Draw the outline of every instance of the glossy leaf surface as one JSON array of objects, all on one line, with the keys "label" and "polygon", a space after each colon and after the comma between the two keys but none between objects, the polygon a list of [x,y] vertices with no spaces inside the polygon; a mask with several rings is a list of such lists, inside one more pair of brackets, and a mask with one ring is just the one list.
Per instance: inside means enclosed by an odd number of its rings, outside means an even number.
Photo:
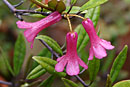
[{"label": "glossy leaf surface", "polygon": [[14,71],[16,75],[18,75],[21,69],[22,65],[23,64],[26,52],[26,46],[24,38],[24,36],[20,33],[15,44],[14,55],[13,61],[14,67]]},{"label": "glossy leaf surface", "polygon": [[112,82],[113,83],[116,79],[121,69],[124,64],[127,57],[127,53],[128,47],[129,46],[125,45],[122,51],[119,53],[114,62],[111,69],[110,74]]},{"label": "glossy leaf surface", "polygon": [[54,67],[56,66],[54,65],[58,62],[49,58],[37,56],[34,56],[33,59],[39,63],[45,70],[51,74],[54,74],[59,76],[62,77],[66,76],[66,73],[62,72],[57,72]]},{"label": "glossy leaf surface", "polygon": [[88,9],[93,8],[102,4],[108,1],[109,0],[90,0],[87,2],[82,6],[81,7],[80,11],[83,11]]}]

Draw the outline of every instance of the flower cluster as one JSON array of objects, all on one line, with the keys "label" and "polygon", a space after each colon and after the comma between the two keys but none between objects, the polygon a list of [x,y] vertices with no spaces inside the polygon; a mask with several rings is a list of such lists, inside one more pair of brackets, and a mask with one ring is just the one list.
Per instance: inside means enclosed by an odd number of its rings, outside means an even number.
[{"label": "flower cluster", "polygon": [[[75,32],[69,32],[68,34],[67,32],[66,38],[67,46],[67,50],[66,54],[56,60],[59,62],[56,64],[55,69],[57,72],[61,72],[65,69],[63,68],[66,67],[66,70],[67,74],[72,76],[75,75],[79,74],[80,70],[79,71],[79,66],[80,64],[83,68],[87,69],[88,67],[79,57],[77,51],[77,44],[78,34]],[[102,58],[107,56],[106,50],[104,49],[110,50],[114,48],[115,47],[111,45],[111,43],[105,40],[99,38],[94,28],[93,22],[88,18],[84,20],[83,19],[82,24],[88,35],[90,39],[91,45],[89,53],[89,57],[88,60],[92,60],[94,55],[97,59],[102,59]],[[61,20],[61,14],[56,11],[57,12],[54,12],[45,18],[39,21],[33,23],[29,23],[24,21],[19,21],[17,22],[17,26],[22,29],[27,29],[24,32],[24,36],[25,36],[28,42],[32,42],[31,47],[31,48],[33,47],[33,43],[36,36],[40,31],[49,26],[56,23],[57,22]]]}]

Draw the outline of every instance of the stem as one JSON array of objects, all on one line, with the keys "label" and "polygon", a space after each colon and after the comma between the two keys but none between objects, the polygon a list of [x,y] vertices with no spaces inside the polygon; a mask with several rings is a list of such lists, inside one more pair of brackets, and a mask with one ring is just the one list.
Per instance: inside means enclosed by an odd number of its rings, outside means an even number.
[{"label": "stem", "polygon": [[12,86],[12,83],[10,82],[0,81],[0,84],[3,84]]},{"label": "stem", "polygon": [[82,12],[80,11],[75,14],[78,15]]},{"label": "stem", "polygon": [[68,14],[68,16],[74,16],[80,18],[84,20],[85,18],[79,15],[72,14]]},{"label": "stem", "polygon": [[[84,69],[78,74],[82,74],[86,69]],[[88,66],[89,62],[88,60],[87,64]]]},{"label": "stem", "polygon": [[[82,12],[80,11],[75,14],[78,15]],[[71,17],[74,18],[76,16]]]},{"label": "stem", "polygon": [[[20,13],[21,16],[23,13],[28,13],[41,14],[45,16],[47,16],[51,13],[41,12],[30,10],[19,10],[15,8],[16,5],[14,5],[14,6],[10,4],[7,0],[3,0],[3,1],[13,13]],[[17,6],[21,4],[23,2],[21,2],[18,4],[17,5]]]},{"label": "stem", "polygon": [[14,12],[18,13],[16,12],[22,13],[19,15],[22,15],[24,13],[30,13],[37,14],[41,14],[45,16],[47,16],[51,14],[52,13],[41,12],[30,10],[17,10]]},{"label": "stem", "polygon": [[66,18],[67,18],[70,29],[71,33],[72,31],[72,27],[68,14],[66,14]]},{"label": "stem", "polygon": [[82,74],[86,69],[84,69],[78,74]]},{"label": "stem", "polygon": [[23,4],[23,2],[25,1],[21,0],[21,2],[13,6],[15,7],[15,8]]},{"label": "stem", "polygon": [[42,8],[44,8],[51,11],[55,11],[54,10],[46,6],[40,2],[36,0],[29,0]]},{"label": "stem", "polygon": [[77,75],[74,76],[85,86],[83,87],[90,87]]},{"label": "stem", "polygon": [[42,40],[40,40],[45,47],[49,49],[48,50],[58,58],[59,57],[61,57],[54,51],[53,50],[47,43]]},{"label": "stem", "polygon": [[16,7],[22,4],[23,2],[22,1],[18,4],[17,5],[13,5],[6,0],[3,0],[3,1],[8,7],[11,11],[12,12],[13,12],[16,17],[21,20],[23,20],[21,16],[22,15],[24,15],[24,13],[30,13],[37,14],[41,14],[45,16],[47,16],[51,13],[41,12],[30,10],[19,10],[14,7]]},{"label": "stem", "polygon": [[67,13],[68,15],[71,10],[73,6],[73,3]]},{"label": "stem", "polygon": [[9,7],[11,11],[14,12],[16,10],[14,6],[10,4],[7,0],[3,0],[3,1],[8,7],[8,9]]}]

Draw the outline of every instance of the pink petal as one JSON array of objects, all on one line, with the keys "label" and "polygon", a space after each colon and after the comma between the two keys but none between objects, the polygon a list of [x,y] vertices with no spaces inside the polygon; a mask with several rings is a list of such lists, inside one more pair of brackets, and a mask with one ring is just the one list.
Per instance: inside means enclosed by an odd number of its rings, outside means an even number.
[{"label": "pink petal", "polygon": [[57,60],[58,62],[65,58],[65,54],[64,56],[58,58]]},{"label": "pink petal", "polygon": [[108,56],[107,55],[106,51],[101,45],[97,44],[96,46],[93,46],[93,51],[95,55],[96,58],[101,59],[104,57]]},{"label": "pink petal", "polygon": [[67,74],[71,76],[79,74],[79,65],[77,60],[73,59],[71,59],[70,61],[69,59],[66,69]]},{"label": "pink petal", "polygon": [[34,40],[33,40],[30,47],[33,48],[33,46]]},{"label": "pink petal", "polygon": [[67,60],[64,59],[66,58],[62,58],[62,60],[58,62],[55,66],[55,70],[58,72],[62,72],[63,71],[66,64],[67,64]]},{"label": "pink petal", "polygon": [[87,20],[88,22],[89,23],[94,27],[92,20],[88,18]]},{"label": "pink petal", "polygon": [[114,48],[115,47],[111,45],[111,42],[101,39],[100,44],[106,49],[110,50]]},{"label": "pink petal", "polygon": [[78,57],[78,62],[83,68],[88,69],[88,66],[79,58]]},{"label": "pink petal", "polygon": [[35,38],[37,34],[35,32],[31,31],[33,29],[28,29],[24,31],[24,35],[26,38],[28,42],[32,42]]},{"label": "pink petal", "polygon": [[92,48],[90,48],[89,52],[89,56],[88,60],[93,60],[93,56],[94,56]]},{"label": "pink petal", "polygon": [[19,28],[23,29],[27,29],[32,28],[31,24],[32,26],[32,23],[28,23],[24,21],[17,21],[16,23],[18,27]]}]

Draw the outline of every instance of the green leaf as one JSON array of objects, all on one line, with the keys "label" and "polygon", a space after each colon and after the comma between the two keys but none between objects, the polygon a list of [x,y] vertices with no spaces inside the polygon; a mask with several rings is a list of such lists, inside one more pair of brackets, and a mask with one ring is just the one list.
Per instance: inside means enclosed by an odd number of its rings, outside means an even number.
[{"label": "green leaf", "polygon": [[66,7],[63,1],[61,0],[62,1],[52,0],[48,2],[48,4],[49,8],[53,8],[51,9],[58,11],[60,13],[62,13],[66,8]]},{"label": "green leaf", "polygon": [[82,51],[84,48],[84,46],[85,48],[88,42],[89,42],[89,38],[83,26],[81,24],[79,25],[78,26],[75,30],[78,34],[78,39],[77,46],[78,52]]},{"label": "green leaf", "polygon": [[95,80],[99,70],[100,66],[100,60],[94,57],[94,59],[89,61],[88,68],[89,74],[89,78],[92,82],[93,81]]},{"label": "green leaf", "polygon": [[53,9],[54,10],[55,10],[58,2],[56,1],[58,0],[52,0],[48,2],[48,7]]},{"label": "green leaf", "polygon": [[[39,54],[38,55],[38,56],[42,56],[50,58],[51,57],[51,53],[47,48],[43,48],[43,50],[41,50]],[[37,62],[33,60],[32,69],[33,69],[39,64]]]},{"label": "green leaf", "polygon": [[[77,26],[75,30],[78,34],[78,38],[77,47],[78,52],[79,52],[84,49],[89,41],[89,38],[85,30],[81,24]],[[93,22],[95,27],[96,27],[100,14],[100,6],[97,7],[89,9],[87,13],[85,14],[85,18],[90,18]]]},{"label": "green leaf", "polygon": [[64,78],[62,78],[63,81],[65,85],[65,87],[78,87],[78,85],[72,81]]},{"label": "green leaf", "polygon": [[21,69],[22,65],[23,64],[26,51],[26,45],[24,40],[24,36],[20,33],[17,40],[15,44],[14,55],[13,61],[14,67],[15,76],[16,75],[18,75]]},{"label": "green leaf", "polygon": [[74,4],[78,1],[76,0],[71,0],[71,4],[75,5]]},{"label": "green leaf", "polygon": [[28,74],[27,79],[34,79],[40,77],[40,76],[45,74],[46,72],[45,68],[44,70],[43,67],[40,65],[39,65],[35,68]]},{"label": "green leaf", "polygon": [[[36,7],[37,5],[35,3],[31,3],[29,7],[32,8]],[[43,0],[36,0],[41,2]],[[27,0],[23,0],[25,1]]]},{"label": "green leaf", "polygon": [[124,64],[127,57],[127,53],[128,47],[129,46],[125,45],[122,51],[119,53],[114,62],[111,69],[110,74],[112,82],[113,83],[116,79],[117,78],[120,71],[123,65]]},{"label": "green leaf", "polygon": [[111,87],[130,87],[130,80],[123,80],[125,81],[121,81],[117,83],[113,86]]},{"label": "green leaf", "polygon": [[7,68],[14,77],[15,74],[9,62],[8,58],[7,58],[5,53],[0,46],[1,55],[2,53],[1,57],[2,57],[5,64]]},{"label": "green leaf", "polygon": [[[79,12],[80,7],[78,6],[73,6],[70,12],[68,13],[73,14],[75,14]],[[63,12],[68,12],[70,8],[70,6],[67,6],[65,11]],[[89,11],[86,10],[82,12],[80,13],[87,13]]]},{"label": "green leaf", "polygon": [[87,10],[89,11],[85,14],[85,18],[90,18],[93,22],[95,29],[98,22],[98,20],[100,16],[100,6],[97,6],[97,7],[89,9]]},{"label": "green leaf", "polygon": [[51,53],[47,48],[43,48],[43,51],[42,49],[38,55],[39,56],[49,57],[50,58],[51,57]]},{"label": "green leaf", "polygon": [[112,84],[110,75],[108,73],[107,78],[106,87],[112,87]]},{"label": "green leaf", "polygon": [[54,74],[53,76],[52,74],[48,79],[44,80],[39,86],[40,87],[51,87],[52,84],[55,78]]},{"label": "green leaf", "polygon": [[54,67],[55,67],[55,66],[57,62],[56,61],[49,58],[37,56],[34,56],[33,59],[39,63],[43,68],[51,74],[55,74],[61,77],[65,77],[66,75],[66,73],[62,72],[57,72]]},{"label": "green leaf", "polygon": [[34,17],[41,18],[45,18],[46,16],[39,14],[31,14],[27,16]]},{"label": "green leaf", "polygon": [[88,9],[93,8],[102,4],[108,1],[109,0],[90,0],[82,6],[81,7],[80,11],[83,11]]},{"label": "green leaf", "polygon": [[[89,53],[84,49],[81,51],[80,51],[79,55],[82,60],[82,62],[83,60],[86,65],[88,63]],[[80,66],[80,70],[81,72],[84,68]]]},{"label": "green leaf", "polygon": [[[40,65],[35,61],[33,61],[32,68],[33,69],[29,74],[27,77],[27,79],[33,79],[37,78],[46,73],[46,70]],[[43,48],[43,51],[42,49],[38,55],[39,56],[49,57],[50,58],[51,57],[51,53],[50,52],[47,48]]]},{"label": "green leaf", "polygon": [[66,7],[63,1],[58,1],[56,8],[56,12],[57,10],[60,14],[61,13],[66,9]]},{"label": "green leaf", "polygon": [[111,50],[111,52],[110,50],[107,58],[105,58],[105,62],[103,64],[101,71],[103,73],[107,72],[109,68],[112,63],[113,59],[114,59],[116,50]]},{"label": "green leaf", "polygon": [[55,52],[56,52],[62,55],[63,55],[62,51],[60,47],[56,41],[49,37],[45,35],[40,35],[35,38],[38,39],[45,41]]},{"label": "green leaf", "polygon": [[[72,14],[70,13],[75,13],[79,12],[80,7],[78,6],[73,6],[70,12],[68,13]],[[68,12],[70,8],[70,6],[67,6],[65,11],[63,12]]]}]

